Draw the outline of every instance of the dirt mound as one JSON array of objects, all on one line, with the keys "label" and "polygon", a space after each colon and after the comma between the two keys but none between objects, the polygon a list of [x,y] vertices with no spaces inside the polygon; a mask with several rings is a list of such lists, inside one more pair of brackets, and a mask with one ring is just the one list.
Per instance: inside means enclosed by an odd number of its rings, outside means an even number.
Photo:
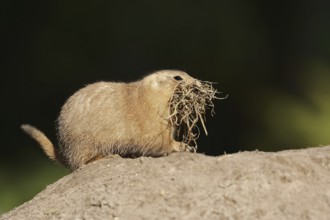
[{"label": "dirt mound", "polygon": [[0,219],[127,219],[277,219],[329,219],[330,213],[330,147],[321,147],[299,150],[293,150],[274,153],[256,152],[244,152],[217,157],[211,157],[200,154],[186,153],[177,153],[163,158],[148,158],[126,159],[115,157],[100,160],[86,166],[50,185],[30,201],[3,215]]}]

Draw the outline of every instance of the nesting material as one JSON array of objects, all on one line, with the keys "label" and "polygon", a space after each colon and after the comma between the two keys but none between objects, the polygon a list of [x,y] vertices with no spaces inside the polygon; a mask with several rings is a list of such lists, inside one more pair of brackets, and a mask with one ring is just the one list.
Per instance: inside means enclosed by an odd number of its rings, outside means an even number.
[{"label": "nesting material", "polygon": [[199,120],[206,135],[208,134],[205,124],[205,117],[206,111],[210,109],[212,117],[215,113],[214,110],[214,106],[213,99],[223,99],[227,97],[221,98],[216,96],[218,93],[216,89],[212,87],[213,82],[201,81],[197,81],[196,83],[192,83],[188,84],[184,83],[179,83],[176,87],[170,100],[169,105],[169,117],[171,125],[175,127],[174,135],[176,139],[191,147],[192,151],[196,152],[197,148],[197,144],[196,140],[198,139],[200,134],[200,130],[197,124],[198,124]]}]

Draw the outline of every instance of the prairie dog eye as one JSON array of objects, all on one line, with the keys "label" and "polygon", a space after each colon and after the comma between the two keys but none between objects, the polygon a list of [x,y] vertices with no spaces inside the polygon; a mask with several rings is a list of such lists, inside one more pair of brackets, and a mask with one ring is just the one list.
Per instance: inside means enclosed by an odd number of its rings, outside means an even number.
[{"label": "prairie dog eye", "polygon": [[180,81],[184,79],[180,76],[175,76],[173,77],[176,81]]}]

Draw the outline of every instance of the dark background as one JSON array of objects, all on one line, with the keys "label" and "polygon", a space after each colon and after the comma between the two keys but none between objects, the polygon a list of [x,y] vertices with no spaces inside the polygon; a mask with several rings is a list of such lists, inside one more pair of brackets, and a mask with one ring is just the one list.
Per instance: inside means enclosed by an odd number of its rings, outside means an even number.
[{"label": "dark background", "polygon": [[45,187],[67,173],[65,169],[49,161],[35,142],[27,137],[18,127],[23,123],[30,123],[44,131],[50,139],[56,143],[55,122],[61,107],[67,98],[84,85],[101,80],[126,82],[139,79],[146,74],[159,69],[180,69],[199,79],[218,82],[215,88],[230,96],[225,100],[216,101],[216,117],[207,119],[208,137],[202,136],[199,140],[199,152],[212,155],[255,149],[270,151],[330,144],[330,8],[329,1],[309,1],[289,0],[285,1],[237,0],[198,1],[194,0],[124,1],[96,0],[92,1],[40,0],[1,0],[0,5],[0,47],[1,99],[0,206],[0,214],[31,198]]}]

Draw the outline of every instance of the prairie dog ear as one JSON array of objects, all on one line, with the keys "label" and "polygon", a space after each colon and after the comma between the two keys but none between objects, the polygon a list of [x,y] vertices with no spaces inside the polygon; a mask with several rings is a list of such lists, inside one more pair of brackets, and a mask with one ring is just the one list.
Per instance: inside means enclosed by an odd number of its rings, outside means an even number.
[{"label": "prairie dog ear", "polygon": [[158,76],[160,75],[156,76],[152,82],[151,86],[154,88],[159,88],[163,87],[165,83],[167,83],[171,80],[171,76],[166,75]]},{"label": "prairie dog ear", "polygon": [[160,87],[158,81],[157,80],[153,80],[151,83],[151,87],[155,89],[159,88]]},{"label": "prairie dog ear", "polygon": [[162,77],[156,76],[154,77],[153,78],[151,84],[152,88],[153,88],[157,89],[161,87],[162,80],[160,78]]}]

